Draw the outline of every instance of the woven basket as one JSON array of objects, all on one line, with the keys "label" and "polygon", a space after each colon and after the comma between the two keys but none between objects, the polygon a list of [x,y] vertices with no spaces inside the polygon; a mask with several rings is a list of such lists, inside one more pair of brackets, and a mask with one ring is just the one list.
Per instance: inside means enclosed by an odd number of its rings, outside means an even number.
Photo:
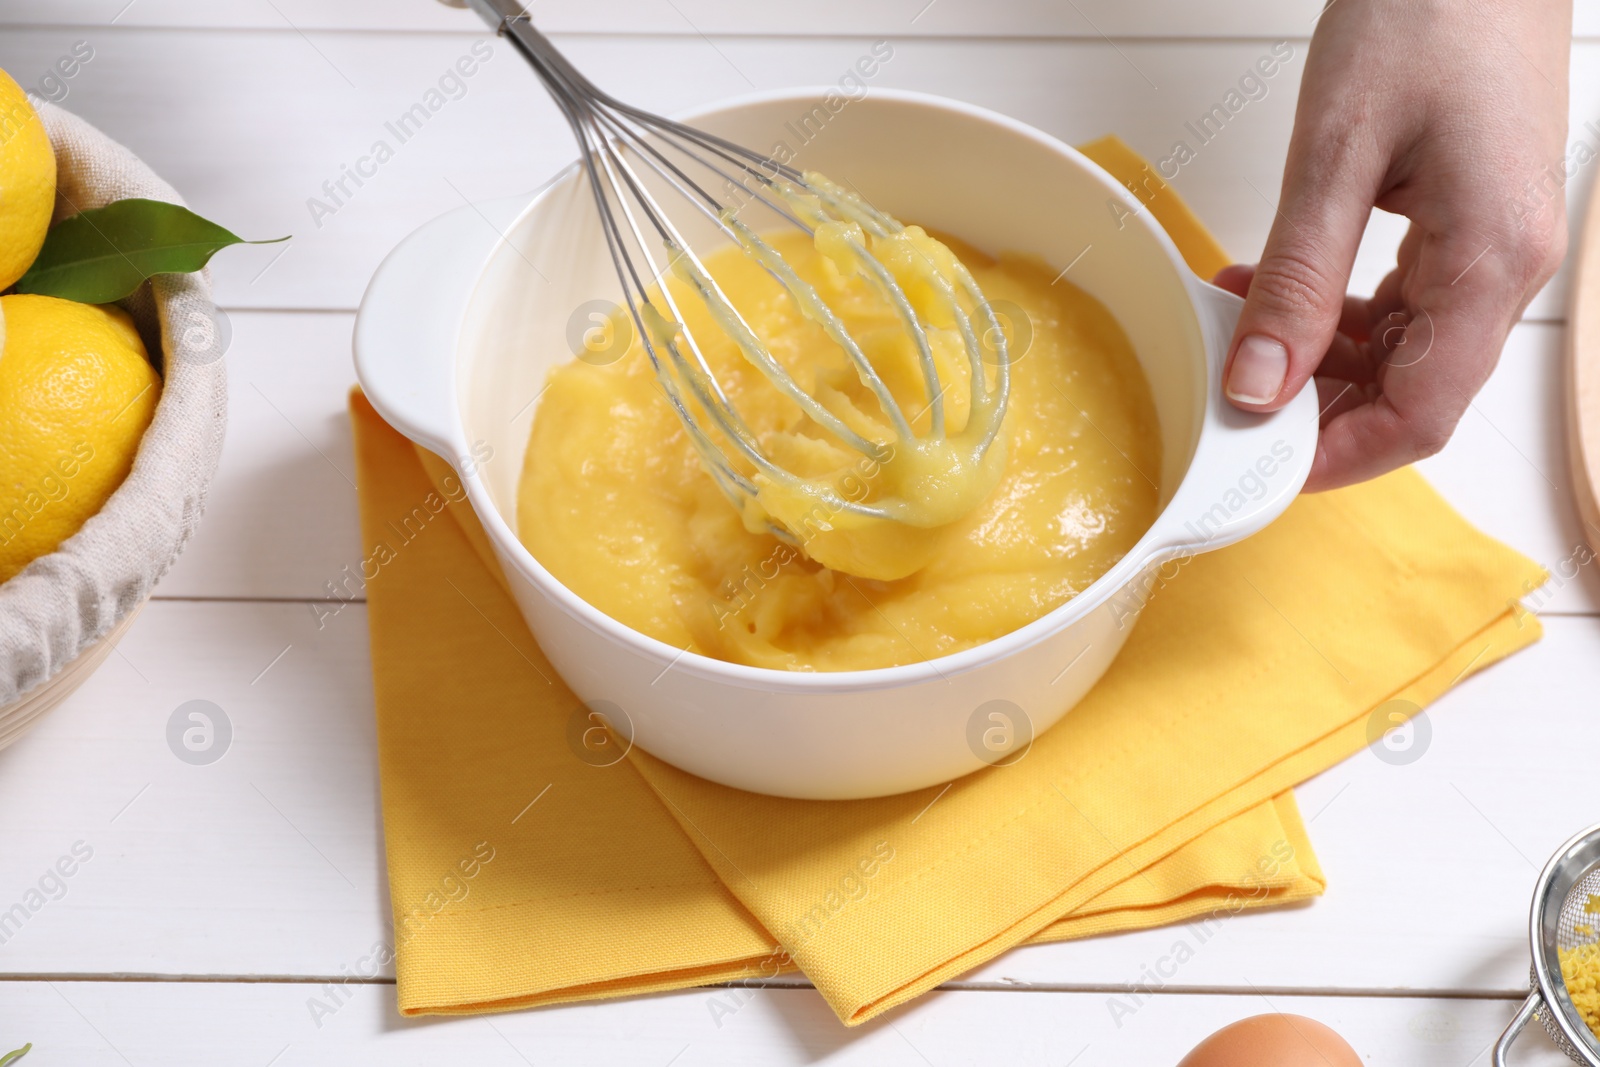
[{"label": "woven basket", "polygon": [[[77,534],[0,586],[0,748],[12,743],[36,720],[78,686],[109,653],[197,527],[221,450],[226,417],[225,336],[204,275],[158,275],[121,304],[133,317],[151,352],[161,352],[164,383],[157,409],[128,478]],[[47,103],[38,108],[55,151],[58,168],[57,218],[132,196],[182,203],[177,194],[132,153],[80,119]]]}]

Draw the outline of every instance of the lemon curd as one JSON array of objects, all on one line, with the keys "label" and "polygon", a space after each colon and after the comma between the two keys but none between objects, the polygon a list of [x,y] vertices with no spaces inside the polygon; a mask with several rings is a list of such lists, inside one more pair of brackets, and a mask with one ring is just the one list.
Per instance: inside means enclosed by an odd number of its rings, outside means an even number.
[{"label": "lemon curd", "polygon": [[[974,470],[938,470],[939,446],[877,461],[846,449],[765,381],[703,307],[684,295],[677,301],[713,372],[757,439],[779,465],[806,475],[835,470],[841,496],[870,501],[888,476],[948,479],[952,498],[965,496],[932,526],[879,522],[854,534],[842,512],[783,523],[797,536],[783,541],[732,505],[713,479],[662,391],[639,338],[615,361],[575,360],[554,370],[535,414],[518,492],[519,537],[561,583],[611,618],[669,644],[735,663],[788,670],[837,671],[894,666],[954,653],[1009,633],[1068,601],[1116,563],[1144,533],[1157,515],[1161,442],[1151,394],[1128,339],[1106,308],[1038,261],[1008,254],[992,259],[959,245],[955,250],[999,315],[1010,349],[1010,396],[998,437]],[[839,348],[755,260],[731,246],[705,257],[705,266],[780,364],[812,395],[869,439],[883,441],[880,409]],[[873,286],[797,233],[765,238],[832,308],[869,357],[921,438],[929,432],[928,396],[904,327]],[[935,321],[929,330],[939,364],[948,437],[959,442],[973,412],[970,370],[955,332]],[[764,507],[783,507],[764,492]]]}]

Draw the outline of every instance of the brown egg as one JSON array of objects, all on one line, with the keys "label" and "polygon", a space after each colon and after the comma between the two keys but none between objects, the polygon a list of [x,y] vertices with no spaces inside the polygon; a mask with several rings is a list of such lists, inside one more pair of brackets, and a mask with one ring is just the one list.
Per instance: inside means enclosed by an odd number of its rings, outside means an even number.
[{"label": "brown egg", "polygon": [[1225,1027],[1202,1042],[1183,1059],[1177,1067],[1362,1067],[1362,1060],[1337,1033],[1317,1021],[1300,1016],[1280,1014],[1266,1014],[1245,1019]]}]

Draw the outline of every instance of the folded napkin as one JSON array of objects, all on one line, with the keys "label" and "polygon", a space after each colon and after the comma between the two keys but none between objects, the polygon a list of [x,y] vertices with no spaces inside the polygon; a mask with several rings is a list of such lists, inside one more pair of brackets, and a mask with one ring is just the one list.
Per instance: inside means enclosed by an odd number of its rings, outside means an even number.
[{"label": "folded napkin", "polygon": [[[693,777],[635,749],[613,763],[576,740],[589,723],[524,626],[459,484],[440,459],[415,448],[352,395],[365,550],[382,790],[400,1012],[465,1014],[803,972],[847,1025],[860,1023],[1018,945],[1215,917],[1311,898],[1325,885],[1289,789],[1370,743],[1370,728],[1426,704],[1461,678],[1538,639],[1539,623],[1516,599],[1545,576],[1536,564],[1471,528],[1410,469],[1352,489],[1302,498],[1271,528],[1240,544],[1187,561],[1154,595],[1119,658],[1097,687],[1020,761],[911,794],[863,801],[798,801],[750,794]],[[1203,274],[1227,259],[1167,186],[1118,141],[1085,149],[1138,193]],[[712,1014],[739,1009],[733,993],[709,1000]]]}]

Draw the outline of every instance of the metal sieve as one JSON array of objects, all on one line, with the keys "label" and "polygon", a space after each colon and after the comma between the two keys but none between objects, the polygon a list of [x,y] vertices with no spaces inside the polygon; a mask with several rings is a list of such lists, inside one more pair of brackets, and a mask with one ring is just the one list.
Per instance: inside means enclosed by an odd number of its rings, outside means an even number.
[{"label": "metal sieve", "polygon": [[1587,911],[1591,896],[1600,896],[1600,824],[1578,834],[1559,849],[1543,870],[1536,885],[1530,916],[1530,937],[1532,960],[1530,993],[1494,1048],[1493,1067],[1506,1067],[1509,1048],[1531,1018],[1538,1017],[1552,1040],[1573,1062],[1600,1067],[1600,1041],[1586,1025],[1568,993],[1560,970],[1559,950],[1600,942],[1600,915]]}]

